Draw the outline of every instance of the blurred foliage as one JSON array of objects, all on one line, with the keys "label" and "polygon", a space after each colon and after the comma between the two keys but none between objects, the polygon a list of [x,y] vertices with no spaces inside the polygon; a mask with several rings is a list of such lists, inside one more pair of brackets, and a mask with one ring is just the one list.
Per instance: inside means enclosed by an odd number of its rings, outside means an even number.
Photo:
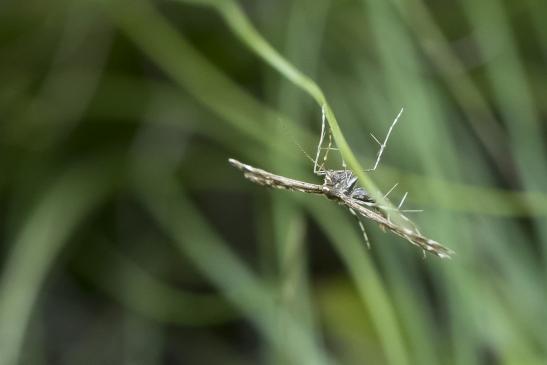
[{"label": "blurred foliage", "polygon": [[[547,191],[546,111],[547,2],[498,0],[443,2],[416,0],[298,0],[292,1],[152,0],[6,0],[0,7],[0,191],[1,197],[0,364],[422,364],[544,364],[547,360],[547,265]],[[323,103],[341,154],[368,189],[386,191],[398,181],[392,201],[409,191],[408,208],[426,210],[415,217],[424,232],[458,252],[451,262],[423,256],[413,246],[365,221],[373,246],[366,250],[354,219],[342,208],[325,199],[253,186],[226,163],[230,156],[284,175],[317,182],[305,153],[312,154],[318,139]],[[377,147],[368,134],[383,135],[402,105],[406,108],[377,171],[365,174]],[[331,168],[340,166],[340,158],[330,159]]]}]

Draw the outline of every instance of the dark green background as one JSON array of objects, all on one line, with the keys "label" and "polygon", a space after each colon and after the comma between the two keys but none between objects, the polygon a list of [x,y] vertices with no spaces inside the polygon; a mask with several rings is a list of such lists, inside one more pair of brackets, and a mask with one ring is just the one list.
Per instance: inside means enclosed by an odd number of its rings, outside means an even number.
[{"label": "dark green background", "polygon": [[[424,1],[420,0],[171,1],[119,0],[11,0],[0,3],[0,364],[423,364],[544,364],[547,359],[546,182],[547,4],[539,0]],[[367,250],[353,217],[341,207],[320,197],[266,189],[253,185],[227,163],[229,156],[293,178],[320,183],[302,149],[313,156],[321,127],[321,91],[334,112],[343,136],[363,169],[372,164],[377,148],[369,133],[382,137],[402,106],[406,109],[390,140],[378,170],[365,175],[385,193],[397,181],[393,202],[410,192],[405,208],[425,210],[412,216],[426,234],[456,251],[452,261],[423,256],[419,249],[365,221],[373,247]],[[339,169],[342,160],[333,152],[328,166]],[[303,80],[285,60],[311,79]]]}]

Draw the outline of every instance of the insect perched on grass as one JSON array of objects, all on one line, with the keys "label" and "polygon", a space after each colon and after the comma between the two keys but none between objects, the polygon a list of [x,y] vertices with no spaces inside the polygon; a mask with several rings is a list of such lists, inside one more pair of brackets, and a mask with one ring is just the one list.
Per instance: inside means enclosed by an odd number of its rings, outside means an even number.
[{"label": "insect perched on grass", "polygon": [[[368,237],[359,216],[369,219],[377,223],[380,227],[393,233],[405,239],[412,244],[417,246],[425,252],[429,252],[441,258],[449,258],[454,252],[435,241],[424,236],[413,222],[402,213],[417,211],[400,210],[407,195],[406,193],[397,207],[379,205],[367,191],[357,185],[358,179],[352,171],[348,170],[344,161],[342,170],[329,170],[324,167],[330,150],[336,150],[332,147],[332,132],[328,129],[328,137],[329,141],[327,147],[323,147],[326,131],[325,115],[323,111],[321,134],[314,163],[314,174],[324,177],[322,185],[305,182],[285,177],[245,164],[234,159],[229,159],[229,163],[243,172],[245,177],[254,183],[264,186],[321,195],[342,205],[346,206],[357,219],[366,243],[370,246]],[[368,171],[374,171],[377,167],[392,130],[402,113],[402,108],[390,127],[383,143],[380,143],[376,137],[372,136],[380,146],[375,164]],[[396,223],[389,218],[394,213],[399,215],[401,223]],[[325,150],[322,163],[318,164],[322,149]],[[394,189],[396,185],[383,197],[387,199],[387,195]]]}]

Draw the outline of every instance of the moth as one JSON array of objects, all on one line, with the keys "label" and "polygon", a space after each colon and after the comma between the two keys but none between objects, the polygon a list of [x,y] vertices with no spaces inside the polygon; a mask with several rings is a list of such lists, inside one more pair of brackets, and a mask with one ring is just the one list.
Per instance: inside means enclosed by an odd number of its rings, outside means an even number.
[{"label": "moth", "polygon": [[[297,180],[278,175],[252,166],[231,158],[228,160],[231,165],[243,172],[245,178],[259,185],[268,187],[321,195],[346,207],[357,219],[367,245],[370,245],[366,232],[359,217],[360,216],[376,222],[380,227],[397,235],[423,250],[442,258],[449,258],[455,253],[450,249],[445,247],[436,241],[423,235],[418,228],[403,212],[414,212],[400,209],[406,197],[406,193],[397,208],[379,205],[367,191],[358,185],[358,179],[352,171],[347,168],[344,162],[342,170],[330,170],[324,168],[328,153],[332,149],[332,134],[329,129],[329,142],[326,148],[322,147],[324,142],[325,132],[325,115],[323,111],[321,134],[314,163],[314,173],[324,179],[322,185]],[[391,126],[383,143],[379,142],[376,137],[372,136],[380,146],[376,161],[373,167],[366,171],[374,171],[377,167],[392,130],[402,113],[402,108]],[[396,223],[389,218],[393,213],[398,214],[404,224]],[[317,163],[323,149],[325,151],[322,164]],[[385,197],[396,187],[394,186],[384,197]]]}]

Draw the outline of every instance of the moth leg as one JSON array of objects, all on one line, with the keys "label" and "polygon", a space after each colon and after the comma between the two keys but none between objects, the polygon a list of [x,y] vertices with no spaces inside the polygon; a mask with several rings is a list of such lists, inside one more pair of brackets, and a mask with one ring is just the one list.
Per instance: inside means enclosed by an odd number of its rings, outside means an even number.
[{"label": "moth leg", "polygon": [[348,209],[350,212],[356,219],[363,235],[367,248],[370,249],[370,242],[367,234],[363,224],[356,213],[352,208],[348,208]]},{"label": "moth leg", "polygon": [[387,134],[383,143],[381,143],[372,133],[371,135],[374,140],[380,145],[380,148],[377,154],[377,157],[373,167],[365,171],[375,171],[379,163],[384,150],[387,144],[387,142],[391,134],[394,127],[398,121],[404,109],[402,107],[400,111],[389,128]]},{"label": "moth leg", "polygon": [[398,186],[398,183],[395,183],[388,191],[384,196],[384,199],[387,199],[388,195]]},{"label": "moth leg", "polygon": [[[327,125],[325,109],[325,106],[322,107],[322,122],[320,139],[317,148],[316,155],[314,161],[314,173],[317,175],[321,175],[325,174],[326,170],[325,166],[328,160],[328,155],[331,150],[338,151],[340,150],[336,147],[333,147],[333,139],[332,132],[329,126]],[[342,157],[342,163],[343,169],[347,174],[349,171],[345,162]],[[328,142],[326,147],[323,147],[324,140],[327,133],[328,133]],[[325,150],[321,163],[319,163],[319,158],[320,160],[322,150]]]},{"label": "moth leg", "polygon": [[328,155],[330,151],[330,150],[334,149],[332,147],[332,133],[329,127],[328,132],[328,144],[326,148],[324,149],[326,150],[324,155],[321,167],[325,170],[325,166],[326,164],[328,159]]},{"label": "moth leg", "polygon": [[[322,123],[320,139],[317,148],[316,156],[314,162],[314,174],[319,175],[323,175],[327,172],[325,166],[328,159],[328,155],[331,150],[338,150],[338,148],[332,147],[332,133],[330,129],[327,125],[326,120],[325,108],[323,105],[322,110]],[[328,135],[328,142],[327,147],[323,147],[326,132]],[[318,162],[321,155],[321,150],[325,150],[321,164]]]},{"label": "moth leg", "polygon": [[[398,209],[400,213],[400,217],[404,220],[409,224],[411,225],[415,232],[419,234],[420,235],[422,235],[418,228],[416,224],[403,214],[401,213],[407,211],[401,210],[401,208],[404,203],[408,194],[408,192],[405,192],[405,193],[398,206],[397,207],[397,211]],[[411,212],[413,212],[412,209]]]},{"label": "moth leg", "polygon": [[[391,224],[389,212],[391,210],[397,210],[394,208],[386,207],[379,205],[375,202],[363,201],[356,200],[357,204],[364,206],[368,208],[376,208],[376,210],[378,210],[382,212],[382,213],[388,221]],[[385,226],[381,225],[380,224],[380,228],[385,232]]]},{"label": "moth leg", "polygon": [[322,121],[321,132],[319,142],[317,148],[316,156],[314,162],[314,174],[320,175],[323,171],[324,172],[323,166],[318,166],[318,161],[320,156],[323,143],[325,135],[326,117],[325,114],[325,108],[323,105],[322,110]]},{"label": "moth leg", "polygon": [[398,206],[397,207],[398,210],[400,210],[400,209],[404,203],[404,201],[405,201],[408,194],[408,192],[405,192],[405,193]]},{"label": "moth leg", "polygon": [[[384,196],[383,198],[387,201],[389,201],[388,196],[398,185],[398,183],[395,183],[387,192]],[[386,209],[382,207],[383,211],[384,210],[386,217],[386,218],[391,224],[390,215],[388,211],[391,209]]]}]

